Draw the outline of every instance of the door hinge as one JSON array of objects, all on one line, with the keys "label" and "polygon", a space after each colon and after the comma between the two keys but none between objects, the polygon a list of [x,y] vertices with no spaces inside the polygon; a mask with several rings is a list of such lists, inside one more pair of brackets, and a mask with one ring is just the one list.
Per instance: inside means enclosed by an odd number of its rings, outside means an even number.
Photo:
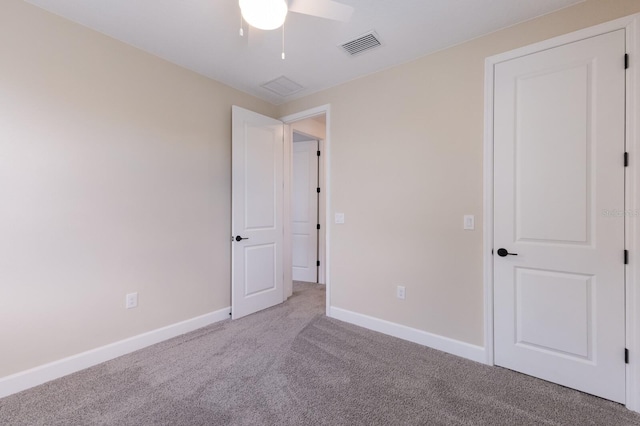
[{"label": "door hinge", "polygon": [[320,266],[320,262],[318,259],[316,265],[319,266]]},{"label": "door hinge", "polygon": [[318,186],[317,191],[318,194],[319,192],[320,194],[321,190]]},{"label": "door hinge", "polygon": [[625,69],[628,69],[630,67],[629,60],[629,54],[625,54],[625,59],[624,57],[625,63]]},{"label": "door hinge", "polygon": [[625,152],[624,155],[624,166],[627,167],[628,167],[629,163],[629,157],[628,152]]},{"label": "door hinge", "polygon": [[320,230],[321,229],[321,225],[319,224],[317,224],[317,230]]},{"label": "door hinge", "polygon": [[321,150],[320,152],[318,149],[317,154],[318,157],[321,156]]},{"label": "door hinge", "polygon": [[629,351],[626,347],[625,350],[625,364],[629,364]]},{"label": "door hinge", "polygon": [[628,250],[624,250],[624,264],[628,264],[629,262],[629,254]]}]

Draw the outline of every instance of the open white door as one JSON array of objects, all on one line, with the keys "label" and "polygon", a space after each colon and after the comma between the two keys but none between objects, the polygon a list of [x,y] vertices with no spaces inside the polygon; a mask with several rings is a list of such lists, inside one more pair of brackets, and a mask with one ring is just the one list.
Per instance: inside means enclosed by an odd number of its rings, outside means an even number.
[{"label": "open white door", "polygon": [[625,268],[624,264],[625,232],[624,210],[625,92],[625,31],[621,30],[499,63],[495,66],[494,159],[494,302],[495,364],[619,402],[625,402]]},{"label": "open white door", "polygon": [[232,318],[236,319],[275,305],[284,302],[283,281],[283,189],[284,183],[283,160],[284,135],[282,122],[233,105],[232,112],[232,289]]},{"label": "open white door", "polygon": [[318,141],[304,141],[293,143],[292,216],[292,275],[294,281],[318,282],[318,235],[319,231],[318,204],[319,195],[317,191],[319,187],[318,176]]}]

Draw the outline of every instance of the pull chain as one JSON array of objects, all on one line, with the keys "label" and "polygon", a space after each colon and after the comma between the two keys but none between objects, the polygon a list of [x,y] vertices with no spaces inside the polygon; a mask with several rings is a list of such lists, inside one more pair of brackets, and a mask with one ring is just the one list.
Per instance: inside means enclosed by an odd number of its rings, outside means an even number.
[{"label": "pull chain", "polygon": [[282,56],[281,54],[282,60],[285,60],[285,25],[283,22],[282,29]]}]

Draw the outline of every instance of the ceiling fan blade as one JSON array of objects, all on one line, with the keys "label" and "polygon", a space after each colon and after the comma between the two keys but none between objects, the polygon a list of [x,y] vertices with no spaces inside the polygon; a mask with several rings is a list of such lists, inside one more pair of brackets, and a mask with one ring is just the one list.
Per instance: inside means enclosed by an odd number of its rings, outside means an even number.
[{"label": "ceiling fan blade", "polygon": [[318,17],[328,19],[345,22],[349,21],[354,11],[353,7],[331,0],[290,0],[289,5],[289,11]]}]

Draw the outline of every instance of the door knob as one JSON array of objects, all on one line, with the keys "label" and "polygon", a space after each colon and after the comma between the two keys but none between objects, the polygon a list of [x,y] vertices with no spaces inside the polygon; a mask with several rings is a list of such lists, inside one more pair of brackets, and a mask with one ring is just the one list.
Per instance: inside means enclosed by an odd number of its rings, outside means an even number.
[{"label": "door knob", "polygon": [[501,248],[497,250],[497,254],[502,257],[507,257],[505,256],[509,255],[517,256],[517,253],[509,253],[506,249],[502,248]]},{"label": "door knob", "polygon": [[239,242],[243,240],[250,239],[248,238],[244,238],[240,236],[236,236],[235,239],[238,243]]}]

